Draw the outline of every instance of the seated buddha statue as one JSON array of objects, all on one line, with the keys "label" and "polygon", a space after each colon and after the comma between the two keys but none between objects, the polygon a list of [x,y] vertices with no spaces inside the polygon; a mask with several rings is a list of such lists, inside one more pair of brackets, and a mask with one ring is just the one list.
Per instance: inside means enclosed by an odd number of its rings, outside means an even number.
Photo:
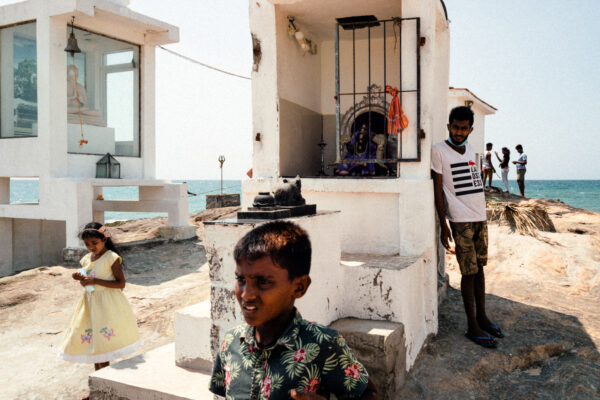
[{"label": "seated buddha statue", "polygon": [[80,119],[79,115],[81,115],[81,123],[85,124],[106,127],[106,123],[102,120],[102,113],[100,110],[92,109],[86,107],[87,101],[87,93],[85,87],[81,85],[77,82],[79,73],[78,68],[74,65],[69,65],[67,68],[67,101],[68,123],[76,124],[80,124]]}]

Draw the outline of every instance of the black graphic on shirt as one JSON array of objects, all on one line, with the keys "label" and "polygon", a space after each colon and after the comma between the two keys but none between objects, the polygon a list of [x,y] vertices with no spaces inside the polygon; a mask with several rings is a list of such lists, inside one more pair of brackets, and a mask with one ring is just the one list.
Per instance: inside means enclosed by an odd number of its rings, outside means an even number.
[{"label": "black graphic on shirt", "polygon": [[467,162],[455,163],[450,165],[456,196],[460,196],[465,195],[483,192],[483,184],[480,173],[477,169],[476,164],[472,161]]}]

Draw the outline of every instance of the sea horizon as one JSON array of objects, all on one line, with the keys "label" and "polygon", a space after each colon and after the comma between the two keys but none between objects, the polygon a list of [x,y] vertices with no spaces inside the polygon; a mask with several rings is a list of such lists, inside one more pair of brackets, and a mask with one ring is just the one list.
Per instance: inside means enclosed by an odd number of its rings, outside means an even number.
[{"label": "sea horizon", "polygon": [[[537,198],[558,199],[572,206],[600,213],[600,180],[584,179],[530,179],[525,182],[525,193],[527,198]],[[188,191],[192,194],[188,197],[190,214],[196,214],[206,209],[206,194],[218,194],[221,190],[220,180],[193,180],[173,179],[174,182],[188,182]],[[39,190],[36,179],[26,178],[15,178],[11,187],[11,203],[29,203],[39,201]],[[105,187],[103,195],[106,200],[138,200],[138,187]],[[120,212],[105,212],[105,222],[167,216],[167,213],[142,213]],[[241,194],[241,186],[242,180],[223,180],[223,193]],[[509,180],[509,192],[519,194],[516,180]],[[504,184],[498,179],[493,179],[492,186],[504,189]]]}]

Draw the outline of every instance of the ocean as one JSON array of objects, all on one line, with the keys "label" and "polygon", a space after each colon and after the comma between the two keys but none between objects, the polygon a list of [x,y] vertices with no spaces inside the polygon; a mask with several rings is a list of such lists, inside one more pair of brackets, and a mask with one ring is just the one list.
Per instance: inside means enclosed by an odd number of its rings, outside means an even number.
[{"label": "ocean", "polygon": [[[582,208],[600,213],[600,180],[526,180],[525,193],[527,197],[557,199],[576,207]],[[189,197],[189,213],[197,213],[206,209],[205,194],[218,194],[220,190],[220,180],[187,180],[188,191],[198,195]],[[16,179],[11,181],[11,203],[38,202],[39,194],[37,181],[25,179]],[[111,187],[104,189],[104,199],[109,200],[138,200],[138,190],[134,187]],[[109,221],[135,219],[168,215],[165,213],[141,213],[119,212],[106,212],[105,219]],[[223,180],[223,189],[224,193],[236,193],[241,194],[241,180]],[[509,181],[509,188],[511,193],[519,193],[516,181]],[[498,187],[504,187],[500,179],[494,179],[492,185]]]}]

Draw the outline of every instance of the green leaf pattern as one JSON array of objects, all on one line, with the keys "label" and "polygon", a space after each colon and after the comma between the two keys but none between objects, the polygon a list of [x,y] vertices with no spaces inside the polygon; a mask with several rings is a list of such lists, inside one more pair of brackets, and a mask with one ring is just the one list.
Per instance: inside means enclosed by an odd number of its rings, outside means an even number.
[{"label": "green leaf pattern", "polygon": [[291,324],[286,329],[275,345],[260,352],[255,342],[253,328],[243,325],[227,333],[217,354],[210,383],[210,389],[213,393],[234,400],[254,397],[264,400],[288,400],[290,390],[295,389],[300,392],[314,392],[326,397],[333,392],[339,399],[359,397],[366,387],[368,379],[367,372],[348,347],[344,339],[335,331],[323,326],[305,321],[298,313]]}]

